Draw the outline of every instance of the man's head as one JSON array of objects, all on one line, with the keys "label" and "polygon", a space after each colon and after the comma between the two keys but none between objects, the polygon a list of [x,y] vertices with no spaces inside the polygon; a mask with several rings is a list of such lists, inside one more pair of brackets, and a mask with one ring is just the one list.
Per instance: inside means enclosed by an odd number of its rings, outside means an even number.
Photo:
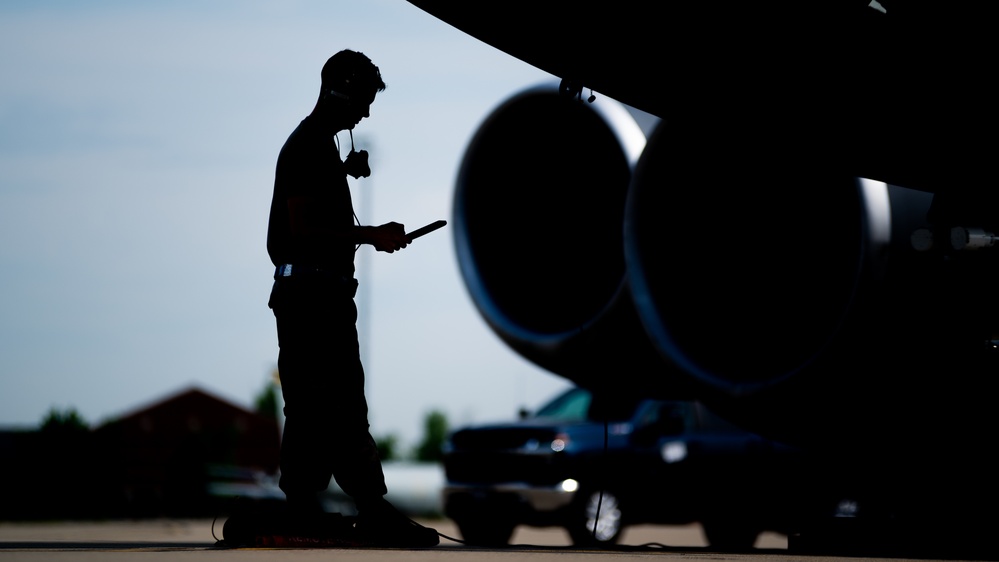
[{"label": "man's head", "polygon": [[321,72],[322,83],[319,104],[335,107],[346,111],[345,120],[350,122],[344,128],[351,128],[364,118],[369,116],[369,108],[375,97],[376,93],[385,90],[386,85],[382,79],[378,67],[373,64],[369,58],[362,53],[345,48],[328,59]]}]

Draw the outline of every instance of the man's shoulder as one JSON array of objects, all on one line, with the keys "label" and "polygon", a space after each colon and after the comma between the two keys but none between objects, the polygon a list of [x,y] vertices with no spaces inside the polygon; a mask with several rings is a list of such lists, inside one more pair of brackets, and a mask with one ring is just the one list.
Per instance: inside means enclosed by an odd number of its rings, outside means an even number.
[{"label": "man's shoulder", "polygon": [[336,148],[335,135],[326,131],[307,117],[301,121],[297,127],[290,133],[282,148],[282,153],[287,151],[314,152],[328,158],[340,161]]},{"label": "man's shoulder", "polygon": [[307,117],[299,122],[291,132],[286,139],[285,146],[291,143],[295,143],[313,136],[318,136],[316,132],[316,128]]}]

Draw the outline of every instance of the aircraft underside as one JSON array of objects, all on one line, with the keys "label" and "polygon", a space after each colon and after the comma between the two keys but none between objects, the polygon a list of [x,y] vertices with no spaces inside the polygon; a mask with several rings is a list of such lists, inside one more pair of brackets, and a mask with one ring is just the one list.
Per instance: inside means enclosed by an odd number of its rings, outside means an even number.
[{"label": "aircraft underside", "polygon": [[[507,2],[495,13],[462,3],[410,0],[412,5],[560,79],[517,92],[488,115],[467,148],[455,186],[453,229],[462,276],[484,320],[513,350],[554,373],[600,392],[699,398],[742,426],[814,450],[836,468],[829,475],[866,495],[888,520],[907,523],[906,541],[920,535],[923,522],[945,520],[968,535],[993,526],[996,501],[992,380],[999,372],[996,238],[999,222],[992,156],[996,120],[985,9],[928,2],[825,2],[772,6],[748,2],[614,4]],[[534,157],[511,159],[511,150],[527,137]]]}]

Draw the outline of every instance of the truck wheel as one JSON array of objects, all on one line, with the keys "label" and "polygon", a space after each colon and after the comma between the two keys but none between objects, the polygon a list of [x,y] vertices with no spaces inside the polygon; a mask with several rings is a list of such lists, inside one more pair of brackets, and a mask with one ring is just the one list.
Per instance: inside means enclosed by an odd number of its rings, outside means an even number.
[{"label": "truck wheel", "polygon": [[496,518],[464,519],[454,520],[464,542],[469,545],[482,546],[504,546],[508,544],[516,525],[509,521]]},{"label": "truck wheel", "polygon": [[612,492],[595,490],[593,491],[584,491],[579,502],[574,505],[571,516],[566,528],[574,545],[581,546],[594,546],[615,544],[618,540],[623,529],[622,511],[618,498]]}]

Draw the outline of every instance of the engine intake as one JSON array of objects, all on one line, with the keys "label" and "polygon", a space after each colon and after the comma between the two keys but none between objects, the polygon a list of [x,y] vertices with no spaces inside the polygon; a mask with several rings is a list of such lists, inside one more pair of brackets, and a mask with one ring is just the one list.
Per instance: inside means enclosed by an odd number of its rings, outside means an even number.
[{"label": "engine intake", "polygon": [[557,82],[527,89],[505,101],[488,116],[469,143],[459,171],[454,199],[453,225],[460,270],[474,304],[492,330],[515,351],[540,366],[586,387],[644,388],[640,382],[656,372],[655,380],[663,379],[664,362],[647,339],[633,305],[626,278],[623,242],[624,209],[633,168],[645,145],[645,136],[634,117],[620,104],[601,96],[592,104],[561,93]]},{"label": "engine intake", "polygon": [[973,381],[995,362],[982,354],[987,333],[995,327],[994,299],[971,297],[959,288],[976,279],[995,279],[995,261],[923,251],[913,246],[913,232],[946,228],[931,221],[934,194],[829,172],[822,160],[788,161],[777,143],[699,127],[679,128],[663,122],[650,137],[635,171],[626,208],[625,249],[628,275],[637,310],[653,344],[668,361],[695,379],[699,394],[745,427],[796,442],[844,438],[879,445],[902,434],[913,436],[942,424],[937,417],[923,415],[924,405],[957,388],[954,377]]}]

